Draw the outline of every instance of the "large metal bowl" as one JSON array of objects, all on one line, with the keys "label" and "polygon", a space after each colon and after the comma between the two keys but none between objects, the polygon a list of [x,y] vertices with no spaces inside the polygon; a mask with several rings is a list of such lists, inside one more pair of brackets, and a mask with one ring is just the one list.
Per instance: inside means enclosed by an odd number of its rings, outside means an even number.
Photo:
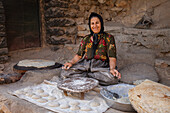
[{"label": "large metal bowl", "polygon": [[[113,99],[109,97],[108,93],[104,90],[102,89],[100,92],[100,93],[105,99],[108,105],[113,108],[118,110],[125,111],[134,111],[134,110],[131,104],[130,105],[130,100],[129,103],[119,102],[118,101]],[[117,84],[115,85],[111,85],[106,87],[107,89],[108,90],[112,92],[116,93],[122,98],[128,98],[128,93],[129,89],[131,89],[135,87],[134,85],[124,84]]]}]

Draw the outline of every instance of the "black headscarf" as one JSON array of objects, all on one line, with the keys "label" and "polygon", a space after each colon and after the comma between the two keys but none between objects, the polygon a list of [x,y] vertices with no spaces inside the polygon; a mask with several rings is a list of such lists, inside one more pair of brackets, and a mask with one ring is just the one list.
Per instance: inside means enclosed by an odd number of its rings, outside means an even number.
[{"label": "black headscarf", "polygon": [[[98,14],[93,12],[92,12],[89,17],[89,25],[90,33],[93,37],[93,44],[92,49],[93,47],[92,56],[93,59],[95,52],[97,48],[98,42],[98,34],[100,34],[104,32],[103,18]],[[94,17],[100,18],[99,19],[101,23],[101,28],[99,33],[94,33],[91,28],[91,19]]]},{"label": "black headscarf", "polygon": [[94,33],[91,29],[90,23],[91,25],[91,19],[94,17],[100,18],[99,19],[101,23],[101,29],[99,33],[97,34],[103,33],[104,32],[104,28],[103,19],[99,14],[92,12],[89,17],[89,27],[91,35],[95,34]]}]

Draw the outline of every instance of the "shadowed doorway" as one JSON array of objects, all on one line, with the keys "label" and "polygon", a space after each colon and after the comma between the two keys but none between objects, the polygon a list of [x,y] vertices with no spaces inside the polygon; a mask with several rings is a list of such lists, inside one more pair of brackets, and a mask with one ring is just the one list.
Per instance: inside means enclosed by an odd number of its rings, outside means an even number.
[{"label": "shadowed doorway", "polygon": [[38,0],[4,0],[4,5],[6,21],[6,27],[7,43],[9,51],[11,51],[28,48],[39,47],[41,46],[40,34],[39,9],[39,4]]}]

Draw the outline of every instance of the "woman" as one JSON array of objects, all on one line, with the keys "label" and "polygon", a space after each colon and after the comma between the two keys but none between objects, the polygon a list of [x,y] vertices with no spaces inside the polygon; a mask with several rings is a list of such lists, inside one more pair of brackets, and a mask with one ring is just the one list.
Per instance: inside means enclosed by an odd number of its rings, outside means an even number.
[{"label": "woman", "polygon": [[85,36],[82,40],[77,53],[70,62],[65,63],[63,67],[62,68],[61,76],[62,78],[73,77],[90,77],[98,80],[100,85],[108,85],[117,83],[119,78],[121,78],[121,74],[115,69],[116,65],[116,48],[115,41],[113,36],[109,34],[104,32],[104,28],[103,21],[102,17],[96,13],[91,13],[89,20],[90,35]]}]

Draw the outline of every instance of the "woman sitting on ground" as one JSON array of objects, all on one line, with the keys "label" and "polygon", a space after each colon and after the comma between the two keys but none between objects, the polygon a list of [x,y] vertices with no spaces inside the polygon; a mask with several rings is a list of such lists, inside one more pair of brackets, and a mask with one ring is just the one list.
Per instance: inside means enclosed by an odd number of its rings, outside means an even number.
[{"label": "woman sitting on ground", "polygon": [[115,69],[116,65],[116,49],[115,40],[113,36],[105,32],[104,33],[104,28],[103,21],[102,17],[96,13],[91,13],[90,17],[89,18],[89,24],[90,34],[84,37],[82,40],[77,53],[70,62],[65,63],[63,67],[62,68],[61,76],[64,80],[64,78],[81,77],[88,77],[93,78],[99,81],[99,84],[104,85],[109,85],[118,83],[118,79],[122,78],[121,77],[121,74]]}]

